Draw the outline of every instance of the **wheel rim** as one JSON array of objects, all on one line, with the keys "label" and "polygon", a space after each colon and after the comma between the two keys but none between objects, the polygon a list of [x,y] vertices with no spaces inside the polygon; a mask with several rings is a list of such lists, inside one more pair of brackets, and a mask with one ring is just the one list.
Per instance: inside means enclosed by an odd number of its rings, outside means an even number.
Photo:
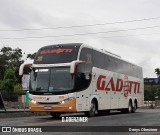
[{"label": "wheel rim", "polygon": [[95,104],[93,103],[91,105],[91,109],[90,111],[93,115],[95,112]]},{"label": "wheel rim", "polygon": [[129,106],[128,109],[130,113],[132,110],[131,103],[129,103]]},{"label": "wheel rim", "polygon": [[136,111],[137,107],[136,102],[134,105],[134,111]]}]

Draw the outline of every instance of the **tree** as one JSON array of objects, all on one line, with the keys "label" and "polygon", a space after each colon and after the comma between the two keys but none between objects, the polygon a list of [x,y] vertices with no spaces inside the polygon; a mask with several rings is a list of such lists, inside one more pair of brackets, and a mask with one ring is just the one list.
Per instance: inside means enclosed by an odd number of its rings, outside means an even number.
[{"label": "tree", "polygon": [[3,79],[4,75],[4,73],[6,69],[9,65],[9,63],[8,65],[9,61],[10,57],[9,58],[12,49],[9,47],[3,47],[0,52],[0,79]]},{"label": "tree", "polygon": [[22,85],[18,83],[14,86],[14,93],[18,94],[18,95],[22,93]]},{"label": "tree", "polygon": [[2,89],[2,80],[0,80],[0,92]]},{"label": "tree", "polygon": [[34,59],[36,55],[36,52],[32,54],[28,54],[27,57],[27,58]]},{"label": "tree", "polygon": [[149,101],[150,99],[150,90],[145,90],[144,93],[144,101]]},{"label": "tree", "polygon": [[157,93],[158,100],[160,100],[160,88],[159,90],[158,88]]},{"label": "tree", "polygon": [[155,72],[157,76],[157,78],[160,78],[160,68],[156,68],[155,71]]},{"label": "tree", "polygon": [[[155,71],[156,74],[158,79],[159,79],[159,82],[158,80],[159,84],[160,82],[160,68],[156,68]],[[157,93],[158,100],[160,100],[160,84],[158,86]]]},{"label": "tree", "polygon": [[14,89],[14,86],[16,82],[16,78],[15,73],[13,69],[10,68],[6,70],[4,74],[4,78],[1,85],[2,85],[2,91],[7,94],[13,93]]},{"label": "tree", "polygon": [[0,80],[2,80],[4,76],[5,70],[8,68],[14,69],[16,75],[18,78],[18,73],[20,65],[25,61],[21,60],[22,56],[22,50],[18,48],[14,49],[13,49],[10,47],[3,47],[0,51]]}]

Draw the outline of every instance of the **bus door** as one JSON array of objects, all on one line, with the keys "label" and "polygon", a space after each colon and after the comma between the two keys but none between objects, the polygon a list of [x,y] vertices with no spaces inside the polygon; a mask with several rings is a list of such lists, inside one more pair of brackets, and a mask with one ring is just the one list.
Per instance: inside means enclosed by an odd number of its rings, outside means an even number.
[{"label": "bus door", "polygon": [[91,66],[85,63],[81,63],[77,65],[77,69],[75,78],[76,80],[76,94],[77,106],[77,110],[80,111],[88,111],[90,108],[90,102],[89,104],[90,97],[89,97],[91,93],[92,89],[91,80],[92,79],[91,70],[92,69]]}]

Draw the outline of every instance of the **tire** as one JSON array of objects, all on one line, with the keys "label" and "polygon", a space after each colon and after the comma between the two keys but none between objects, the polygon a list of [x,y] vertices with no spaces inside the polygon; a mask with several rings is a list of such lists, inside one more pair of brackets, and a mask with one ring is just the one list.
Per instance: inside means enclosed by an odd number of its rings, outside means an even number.
[{"label": "tire", "polygon": [[127,110],[127,113],[131,113],[133,109],[132,104],[132,102],[130,100],[129,102]]},{"label": "tire", "polygon": [[132,113],[135,113],[137,108],[137,103],[135,102],[133,107],[132,108]]},{"label": "tire", "polygon": [[57,112],[50,112],[50,114],[54,119],[58,119],[60,117],[61,113]]},{"label": "tire", "polygon": [[96,104],[94,100],[92,100],[91,104],[90,111],[85,112],[85,115],[88,117],[94,117],[96,112]]},{"label": "tire", "polygon": [[133,102],[129,101],[128,106],[128,108],[124,109],[121,110],[122,113],[131,113],[133,110],[132,103]]}]

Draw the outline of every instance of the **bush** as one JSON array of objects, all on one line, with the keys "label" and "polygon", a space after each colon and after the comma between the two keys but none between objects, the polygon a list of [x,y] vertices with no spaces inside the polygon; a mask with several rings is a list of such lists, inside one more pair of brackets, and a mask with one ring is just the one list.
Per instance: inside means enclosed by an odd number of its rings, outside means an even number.
[{"label": "bush", "polygon": [[0,80],[0,93],[2,89],[2,80]]},{"label": "bush", "polygon": [[18,83],[14,86],[14,93],[20,95],[22,92],[22,85]]},{"label": "bush", "polygon": [[17,95],[11,94],[13,95],[3,95],[3,100],[6,101],[17,102],[18,100],[18,95]]},{"label": "bush", "polygon": [[2,89],[4,92],[4,93],[8,94],[13,93],[14,89],[14,87],[16,80],[15,72],[11,69],[7,69],[5,72],[3,82],[2,80],[1,86],[2,84]]}]

